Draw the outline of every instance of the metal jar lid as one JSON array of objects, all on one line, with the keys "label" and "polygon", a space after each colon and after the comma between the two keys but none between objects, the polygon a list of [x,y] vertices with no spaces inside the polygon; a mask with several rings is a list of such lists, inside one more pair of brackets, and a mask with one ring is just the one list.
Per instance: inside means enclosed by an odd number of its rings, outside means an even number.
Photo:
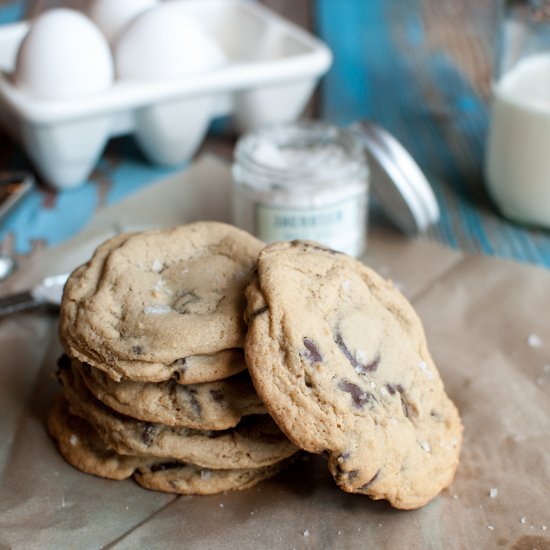
[{"label": "metal jar lid", "polygon": [[371,172],[371,186],[373,194],[378,200],[382,208],[390,220],[401,230],[406,234],[413,235],[424,231],[438,221],[440,213],[436,198],[430,185],[418,165],[404,147],[387,131],[380,126],[370,121],[363,121],[355,124],[350,128],[360,140],[366,150]]}]

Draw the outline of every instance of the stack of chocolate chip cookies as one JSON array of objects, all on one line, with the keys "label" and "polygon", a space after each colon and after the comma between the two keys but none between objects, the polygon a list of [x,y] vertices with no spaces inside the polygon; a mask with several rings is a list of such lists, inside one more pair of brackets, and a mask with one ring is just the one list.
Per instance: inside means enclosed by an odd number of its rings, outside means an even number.
[{"label": "stack of chocolate chip cookies", "polygon": [[144,487],[183,494],[205,494],[248,487],[277,473],[298,450],[274,423],[254,389],[245,363],[243,348],[246,329],[243,319],[245,287],[250,283],[262,243],[246,233],[225,224],[202,222],[173,229],[121,235],[100,246],[90,261],[73,272],[66,285],[60,315],[60,335],[66,355],[60,360],[59,377],[64,390],[49,412],[48,427],[65,459],[82,471],[120,480],[132,476]]},{"label": "stack of chocolate chip cookies", "polygon": [[247,487],[277,472],[298,449],[327,456],[329,469],[340,489],[389,501],[394,507],[408,509],[423,506],[451,483],[458,464],[462,438],[462,425],[456,408],[447,395],[427,346],[422,324],[410,304],[391,283],[354,259],[314,243],[295,241],[265,245],[246,233],[224,224],[203,222],[170,230],[118,236],[98,249],[91,261],[74,272],[66,285],[61,311],[61,338],[67,355],[60,363],[59,377],[65,389],[50,411],[49,428],[64,457],[76,467],[101,476],[120,479],[133,475],[140,484],[153,489],[182,493],[210,493]]}]

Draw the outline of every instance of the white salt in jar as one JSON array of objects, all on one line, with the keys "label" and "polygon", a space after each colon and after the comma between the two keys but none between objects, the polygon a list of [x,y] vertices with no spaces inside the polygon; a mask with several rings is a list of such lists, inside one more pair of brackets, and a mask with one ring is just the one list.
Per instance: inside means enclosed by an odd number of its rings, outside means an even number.
[{"label": "white salt in jar", "polygon": [[339,251],[355,256],[361,255],[365,247],[367,230],[368,170],[362,146],[354,133],[320,122],[299,122],[260,129],[243,136],[237,143],[233,168],[233,222],[266,242],[285,240],[304,239],[317,241]]}]

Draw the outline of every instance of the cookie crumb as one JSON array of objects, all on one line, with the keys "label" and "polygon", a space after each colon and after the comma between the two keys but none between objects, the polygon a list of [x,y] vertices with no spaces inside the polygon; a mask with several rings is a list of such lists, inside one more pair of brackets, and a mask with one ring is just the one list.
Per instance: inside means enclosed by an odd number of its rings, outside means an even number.
[{"label": "cookie crumb", "polygon": [[541,529],[545,531],[547,530],[547,526],[546,525],[542,525],[541,528]]},{"label": "cookie crumb", "polygon": [[72,446],[76,446],[78,443],[78,438],[75,434],[71,434],[69,441]]},{"label": "cookie crumb", "polygon": [[337,534],[340,535],[342,534],[342,532],[340,529]]},{"label": "cookie crumb", "polygon": [[310,534],[308,529],[307,529],[303,531],[303,535],[304,537],[308,537],[309,535]]},{"label": "cookie crumb", "polygon": [[491,498],[496,498],[498,494],[498,489],[496,488],[491,488],[489,492],[490,499]]},{"label": "cookie crumb", "polygon": [[378,526],[380,529],[382,527],[382,523],[379,523]]},{"label": "cookie crumb", "polygon": [[530,347],[540,347],[542,344],[542,339],[537,334],[533,333],[528,336],[527,342]]},{"label": "cookie crumb", "polygon": [[526,524],[527,520],[527,518],[526,517],[522,517],[520,520],[521,525],[522,524]]},{"label": "cookie crumb", "polygon": [[494,526],[490,525],[487,525],[487,528],[492,531],[494,530]]},{"label": "cookie crumb", "polygon": [[459,498],[457,494],[454,494],[453,496],[453,500],[454,498],[455,500]]},{"label": "cookie crumb", "polygon": [[220,508],[224,508],[224,504],[222,503],[220,503],[219,506]]}]

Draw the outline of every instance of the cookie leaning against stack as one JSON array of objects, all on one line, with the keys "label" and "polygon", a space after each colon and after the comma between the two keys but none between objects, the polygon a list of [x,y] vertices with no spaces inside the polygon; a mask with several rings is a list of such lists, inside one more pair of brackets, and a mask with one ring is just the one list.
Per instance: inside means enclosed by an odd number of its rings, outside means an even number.
[{"label": "cookie leaning against stack", "polygon": [[[286,439],[268,415],[250,384],[242,349],[245,331],[243,320],[244,290],[250,280],[262,243],[248,234],[225,224],[203,222],[167,230],[121,235],[100,246],[90,261],[73,272],[66,285],[60,315],[60,335],[68,359],[62,361],[59,374],[64,396],[51,408],[48,426],[64,457],[74,466],[99,476],[119,478],[132,476],[146,487],[184,493],[204,493],[247,487],[276,473],[298,449]],[[74,432],[67,436],[69,425]]]},{"label": "cookie leaning against stack", "polygon": [[247,362],[257,390],[277,424],[298,447],[314,453],[328,452],[330,470],[338,485],[345,491],[366,494],[375,499],[386,499],[395,507],[407,509],[424,505],[451,482],[458,464],[462,435],[462,426],[456,408],[445,393],[442,382],[428,350],[421,322],[408,302],[391,284],[354,259],[312,243],[273,243],[259,255],[257,277],[246,290],[248,331],[245,346]]}]

